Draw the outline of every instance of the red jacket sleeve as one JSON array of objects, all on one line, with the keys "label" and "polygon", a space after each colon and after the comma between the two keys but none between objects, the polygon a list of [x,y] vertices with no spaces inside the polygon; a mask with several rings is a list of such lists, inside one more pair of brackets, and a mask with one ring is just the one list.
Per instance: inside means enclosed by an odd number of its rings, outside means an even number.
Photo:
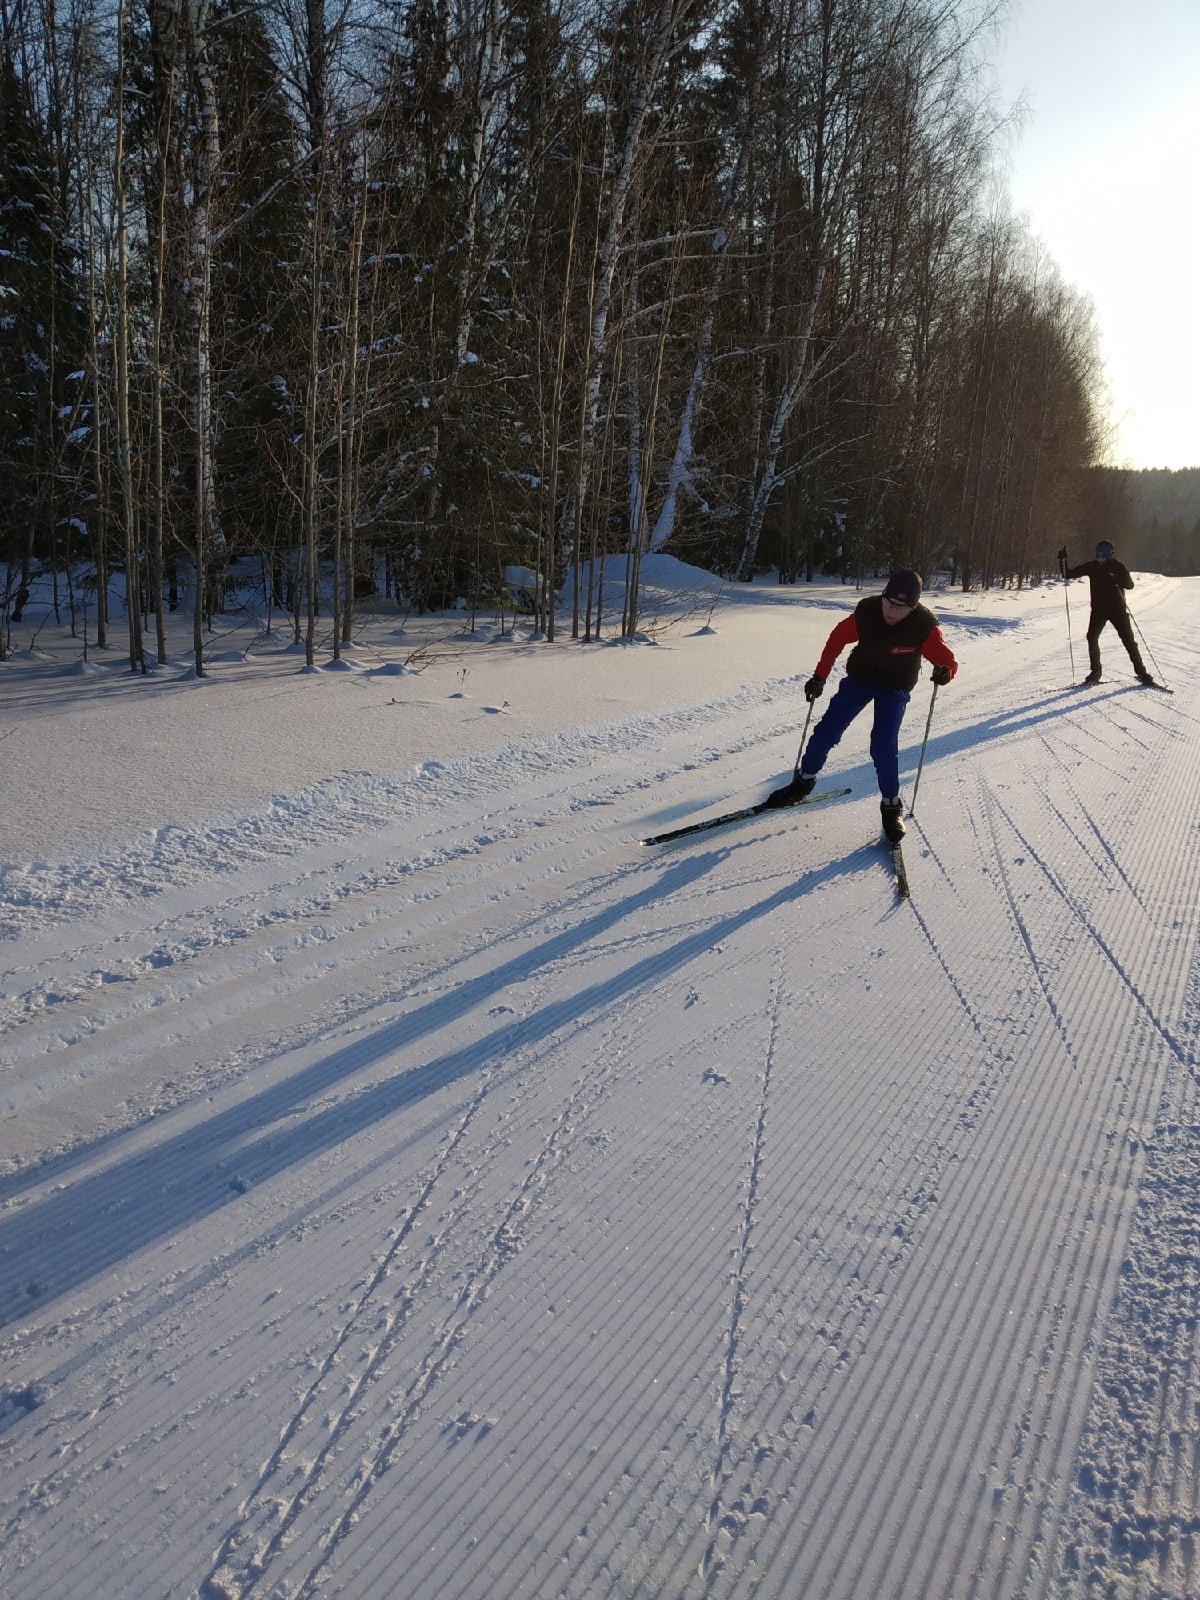
[{"label": "red jacket sleeve", "polygon": [[943,635],[940,626],[934,627],[922,645],[922,655],[934,665],[942,665],[949,668],[951,679],[956,676],[958,664]]},{"label": "red jacket sleeve", "polygon": [[827,640],[814,674],[824,679],[828,678],[838,656],[846,645],[857,642],[858,634],[855,614],[851,613],[834,627]]}]

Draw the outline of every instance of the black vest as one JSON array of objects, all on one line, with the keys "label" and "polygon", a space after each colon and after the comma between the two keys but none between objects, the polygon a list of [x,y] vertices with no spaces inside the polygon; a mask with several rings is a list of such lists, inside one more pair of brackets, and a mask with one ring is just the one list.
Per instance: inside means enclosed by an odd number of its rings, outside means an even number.
[{"label": "black vest", "polygon": [[916,685],[920,674],[922,645],[938,623],[935,614],[920,604],[899,622],[890,625],[884,620],[882,596],[871,596],[858,603],[854,612],[859,638],[847,662],[847,671],[869,687],[911,691]]}]

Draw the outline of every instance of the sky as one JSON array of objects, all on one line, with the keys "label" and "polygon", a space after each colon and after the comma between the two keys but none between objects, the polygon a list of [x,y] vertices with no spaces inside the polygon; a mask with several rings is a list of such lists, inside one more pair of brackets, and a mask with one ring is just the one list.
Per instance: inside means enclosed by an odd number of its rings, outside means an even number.
[{"label": "sky", "polygon": [[1092,298],[1096,308],[1111,397],[1114,436],[1106,460],[1135,468],[1200,466],[1200,319],[1196,304],[1200,270],[1200,0],[1037,0],[1015,0],[994,55],[1001,102],[1023,100],[1029,112],[1012,151],[1009,186],[1016,211],[1024,213],[1069,283]]}]

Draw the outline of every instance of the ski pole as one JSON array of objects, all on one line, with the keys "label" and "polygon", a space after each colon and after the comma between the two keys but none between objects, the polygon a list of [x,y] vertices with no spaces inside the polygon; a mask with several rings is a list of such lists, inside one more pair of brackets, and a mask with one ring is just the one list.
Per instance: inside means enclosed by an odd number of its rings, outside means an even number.
[{"label": "ski pole", "polygon": [[1131,610],[1127,612],[1137,632],[1138,637],[1145,652],[1150,658],[1155,670],[1155,676],[1165,687],[1166,683],[1160,668],[1147,643],[1135,616]]},{"label": "ski pole", "polygon": [[1070,672],[1072,684],[1075,680],[1075,672],[1073,656],[1073,644],[1071,628],[1069,601],[1069,583],[1065,576],[1065,569],[1063,573],[1064,581],[1064,598],[1066,605],[1067,624],[1070,664]]},{"label": "ski pole", "polygon": [[802,754],[806,742],[808,729],[816,700],[809,700],[808,709],[799,747],[794,766],[794,776],[799,773]]},{"label": "ski pole", "polygon": [[914,782],[913,792],[908,814],[911,818],[915,811],[915,803],[925,756],[936,698],[939,685],[934,683],[930,701],[929,708],[916,776]]}]

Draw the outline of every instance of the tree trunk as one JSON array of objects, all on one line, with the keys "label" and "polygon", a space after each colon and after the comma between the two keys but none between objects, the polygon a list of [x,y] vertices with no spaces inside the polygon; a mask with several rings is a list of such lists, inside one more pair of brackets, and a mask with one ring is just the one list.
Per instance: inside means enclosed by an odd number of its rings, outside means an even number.
[{"label": "tree trunk", "polygon": [[125,14],[124,0],[118,0],[118,58],[116,100],[116,136],[114,170],[114,189],[116,212],[117,286],[115,311],[117,448],[124,532],[126,594],[130,671],[147,672],[142,636],[132,452],[129,389],[129,356],[130,330],[128,272],[127,198],[124,166]]}]

